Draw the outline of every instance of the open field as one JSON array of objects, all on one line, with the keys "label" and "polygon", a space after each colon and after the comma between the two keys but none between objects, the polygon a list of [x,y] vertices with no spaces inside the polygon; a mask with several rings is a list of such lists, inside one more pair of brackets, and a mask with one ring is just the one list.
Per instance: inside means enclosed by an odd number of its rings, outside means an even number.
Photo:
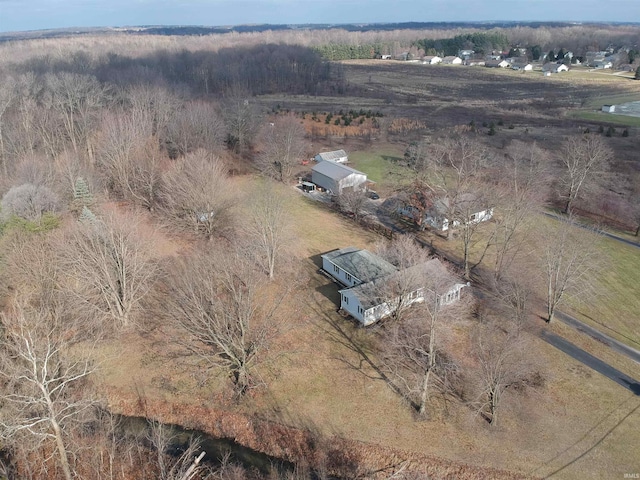
[{"label": "open field", "polygon": [[[617,478],[640,469],[636,448],[640,441],[640,399],[537,339],[531,339],[548,381],[542,389],[507,393],[501,426],[490,428],[467,406],[457,401],[436,400],[440,408],[429,420],[417,421],[406,404],[391,391],[378,372],[375,345],[379,340],[377,329],[362,329],[336,313],[338,302],[337,285],[318,273],[319,254],[348,245],[369,247],[380,238],[359,228],[353,223],[290,189],[290,212],[299,239],[291,253],[297,269],[308,281],[288,299],[281,312],[286,325],[281,338],[271,351],[274,360],[260,369],[268,386],[238,404],[231,402],[225,378],[218,376],[209,377],[187,358],[174,356],[165,336],[154,330],[143,336],[133,335],[130,342],[114,344],[104,349],[111,354],[105,361],[104,386],[108,393],[114,389],[140,396],[142,402],[156,398],[188,405],[226,409],[317,432],[327,437],[338,436],[408,452],[432,455],[468,464],[512,470],[521,474],[564,479],[583,478]],[[243,188],[251,188],[251,180],[245,178]],[[461,333],[466,328],[463,323],[455,328]],[[561,333],[564,327],[558,324],[554,329]]]}]

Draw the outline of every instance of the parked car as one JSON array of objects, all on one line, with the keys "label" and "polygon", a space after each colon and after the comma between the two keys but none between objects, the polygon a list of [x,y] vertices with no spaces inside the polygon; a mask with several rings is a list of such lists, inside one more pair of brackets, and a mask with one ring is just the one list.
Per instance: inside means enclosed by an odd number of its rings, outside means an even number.
[{"label": "parked car", "polygon": [[369,191],[368,190],[367,195],[370,199],[376,200],[380,199],[380,196],[374,191]]}]

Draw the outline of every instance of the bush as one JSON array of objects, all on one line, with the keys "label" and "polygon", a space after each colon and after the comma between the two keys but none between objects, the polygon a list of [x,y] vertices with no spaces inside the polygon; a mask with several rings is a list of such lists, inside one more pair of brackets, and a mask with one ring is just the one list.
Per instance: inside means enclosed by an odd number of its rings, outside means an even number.
[{"label": "bush", "polygon": [[57,212],[59,208],[57,195],[46,186],[38,186],[28,183],[16,187],[12,187],[3,197],[1,201],[2,215],[5,221],[14,216],[32,222],[39,222],[45,213],[50,213]]}]

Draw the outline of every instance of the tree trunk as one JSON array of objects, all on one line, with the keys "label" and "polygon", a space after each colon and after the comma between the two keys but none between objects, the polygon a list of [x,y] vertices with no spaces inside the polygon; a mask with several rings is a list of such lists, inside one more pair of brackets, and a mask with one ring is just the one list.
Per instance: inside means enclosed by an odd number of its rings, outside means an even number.
[{"label": "tree trunk", "polygon": [[422,388],[419,409],[419,415],[425,415],[426,409],[426,405],[428,400],[429,380],[430,380],[431,368],[429,368],[426,373],[423,383]]},{"label": "tree trunk", "polygon": [[54,431],[55,438],[58,452],[60,457],[61,466],[66,480],[73,480],[73,477],[68,460],[66,449],[63,441],[61,429],[55,418],[52,417],[51,422],[52,427]]}]

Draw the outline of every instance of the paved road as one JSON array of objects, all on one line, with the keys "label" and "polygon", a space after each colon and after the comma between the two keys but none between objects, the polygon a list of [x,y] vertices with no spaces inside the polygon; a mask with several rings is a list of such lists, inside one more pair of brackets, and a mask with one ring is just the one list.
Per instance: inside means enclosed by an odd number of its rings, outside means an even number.
[{"label": "paved road", "polygon": [[[597,232],[606,237],[620,242],[633,247],[640,248],[640,243],[612,234],[603,230],[596,229]],[[542,212],[542,214],[548,217],[561,221],[566,221],[563,217],[549,212]],[[594,230],[594,227],[576,222],[573,223],[580,228],[590,230]]]},{"label": "paved road", "polygon": [[640,397],[640,382],[614,368],[561,337],[548,331],[543,331],[540,335],[541,338],[551,345],[577,360],[583,364],[598,372],[632,392],[636,395]]},{"label": "paved road", "polygon": [[603,333],[599,330],[569,315],[562,312],[556,312],[555,317],[564,323],[579,331],[581,331],[601,342],[605,344],[615,351],[628,357],[638,363],[640,363],[640,351],[633,348]]}]

